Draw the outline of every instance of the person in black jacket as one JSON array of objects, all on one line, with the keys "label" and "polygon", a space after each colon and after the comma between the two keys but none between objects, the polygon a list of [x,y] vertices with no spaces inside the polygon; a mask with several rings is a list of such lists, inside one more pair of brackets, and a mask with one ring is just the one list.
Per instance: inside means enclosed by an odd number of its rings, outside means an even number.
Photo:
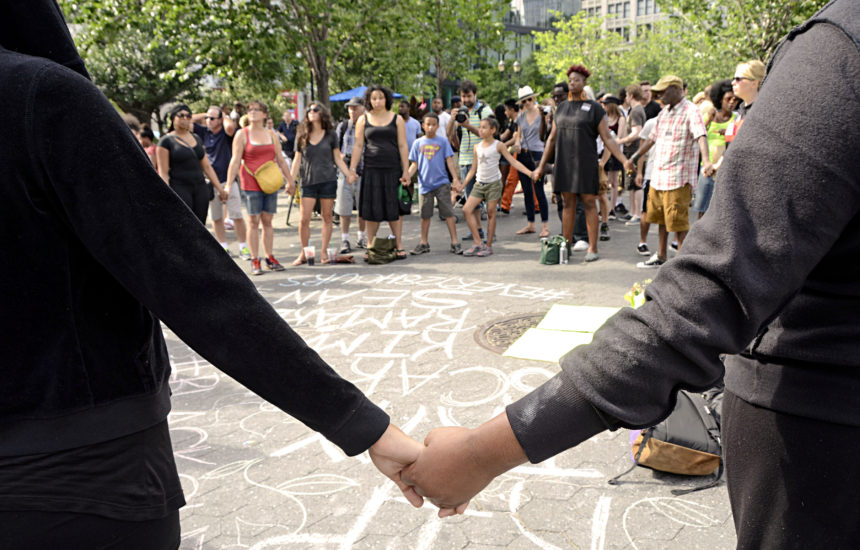
[{"label": "person in black jacket", "polygon": [[[179,544],[178,508],[185,503],[172,454],[166,418],[170,408],[170,362],[160,326],[160,320],[212,364],[341,447],[350,456],[369,450],[376,467],[396,482],[415,506],[422,500],[399,480],[399,471],[416,457],[421,446],[390,424],[388,415],[327,365],[280,317],[182,202],[158,176],[140,145],[111,105],[90,81],[55,1],[3,2],[0,23],[0,94],[4,124],[0,139],[0,161],[4,174],[0,216],[4,257],[15,257],[17,268],[0,270],[0,327],[0,541],[2,548],[78,548],[175,549]],[[99,136],[83,145],[81,135]]]},{"label": "person in black jacket", "polygon": [[[725,156],[710,209],[691,231],[680,255],[665,264],[647,290],[645,306],[623,309],[596,332],[591,345],[578,347],[561,359],[561,372],[478,429],[447,428],[431,431],[419,460],[404,472],[404,479],[436,503],[463,511],[466,502],[499,474],[523,462],[540,462],[607,429],[648,427],[670,414],[678,389],[704,390],[724,377],[720,354],[733,354],[726,359],[722,433],[728,488],[740,548],[855,548],[860,537],[860,493],[853,487],[860,450],[860,223],[860,170],[856,169],[860,133],[860,2],[836,0],[788,35],[775,54],[753,110]],[[844,117],[834,125],[833,111]]]}]

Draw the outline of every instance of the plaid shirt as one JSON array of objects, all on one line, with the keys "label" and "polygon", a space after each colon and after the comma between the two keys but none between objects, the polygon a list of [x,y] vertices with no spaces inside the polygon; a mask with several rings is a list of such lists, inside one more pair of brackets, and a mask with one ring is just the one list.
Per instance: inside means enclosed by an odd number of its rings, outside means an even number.
[{"label": "plaid shirt", "polygon": [[707,135],[702,117],[697,106],[683,98],[675,107],[662,110],[656,119],[656,125],[649,138],[654,144],[649,156],[649,162],[653,163],[652,178],[650,184],[652,188],[665,191],[680,188],[688,184],[695,189],[698,177],[699,153],[697,138]]},{"label": "plaid shirt", "polygon": [[[348,166],[350,161],[346,159],[351,158],[352,153],[355,143],[355,126],[351,120],[342,121],[339,126],[338,132],[343,132],[341,151]],[[363,157],[357,167],[357,171],[361,173],[363,166]]]}]

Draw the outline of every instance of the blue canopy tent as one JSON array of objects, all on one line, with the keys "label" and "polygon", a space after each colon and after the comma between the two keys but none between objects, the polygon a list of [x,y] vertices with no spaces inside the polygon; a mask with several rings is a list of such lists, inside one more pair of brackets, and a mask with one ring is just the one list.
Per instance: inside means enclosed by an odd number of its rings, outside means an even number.
[{"label": "blue canopy tent", "polygon": [[[367,86],[359,86],[359,87],[330,96],[329,101],[332,102],[344,102],[348,101],[354,97],[363,97],[367,89]],[[394,98],[400,98],[404,97],[396,92],[392,94]]]}]

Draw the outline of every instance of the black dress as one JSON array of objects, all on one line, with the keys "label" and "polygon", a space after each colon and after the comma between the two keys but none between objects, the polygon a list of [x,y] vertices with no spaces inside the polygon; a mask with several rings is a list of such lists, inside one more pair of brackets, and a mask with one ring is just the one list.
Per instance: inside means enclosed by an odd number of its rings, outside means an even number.
[{"label": "black dress", "polygon": [[364,169],[361,190],[359,197],[359,214],[363,219],[374,222],[395,221],[400,218],[398,199],[399,178],[402,174],[396,125],[397,115],[394,116],[389,124],[382,126],[373,126],[365,113],[365,130]]},{"label": "black dress", "polygon": [[597,143],[598,127],[606,112],[596,101],[566,101],[562,102],[558,107],[555,114],[556,131],[553,191],[580,194],[597,194],[599,189]]}]

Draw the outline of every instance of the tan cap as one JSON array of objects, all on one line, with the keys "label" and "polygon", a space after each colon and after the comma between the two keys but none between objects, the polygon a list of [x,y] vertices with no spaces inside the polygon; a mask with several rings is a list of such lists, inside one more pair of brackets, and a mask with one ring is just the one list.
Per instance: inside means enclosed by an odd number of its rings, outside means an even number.
[{"label": "tan cap", "polygon": [[683,81],[680,77],[673,75],[666,75],[661,78],[656,84],[651,87],[651,91],[659,92],[663,91],[670,86],[674,85],[683,90]]}]

